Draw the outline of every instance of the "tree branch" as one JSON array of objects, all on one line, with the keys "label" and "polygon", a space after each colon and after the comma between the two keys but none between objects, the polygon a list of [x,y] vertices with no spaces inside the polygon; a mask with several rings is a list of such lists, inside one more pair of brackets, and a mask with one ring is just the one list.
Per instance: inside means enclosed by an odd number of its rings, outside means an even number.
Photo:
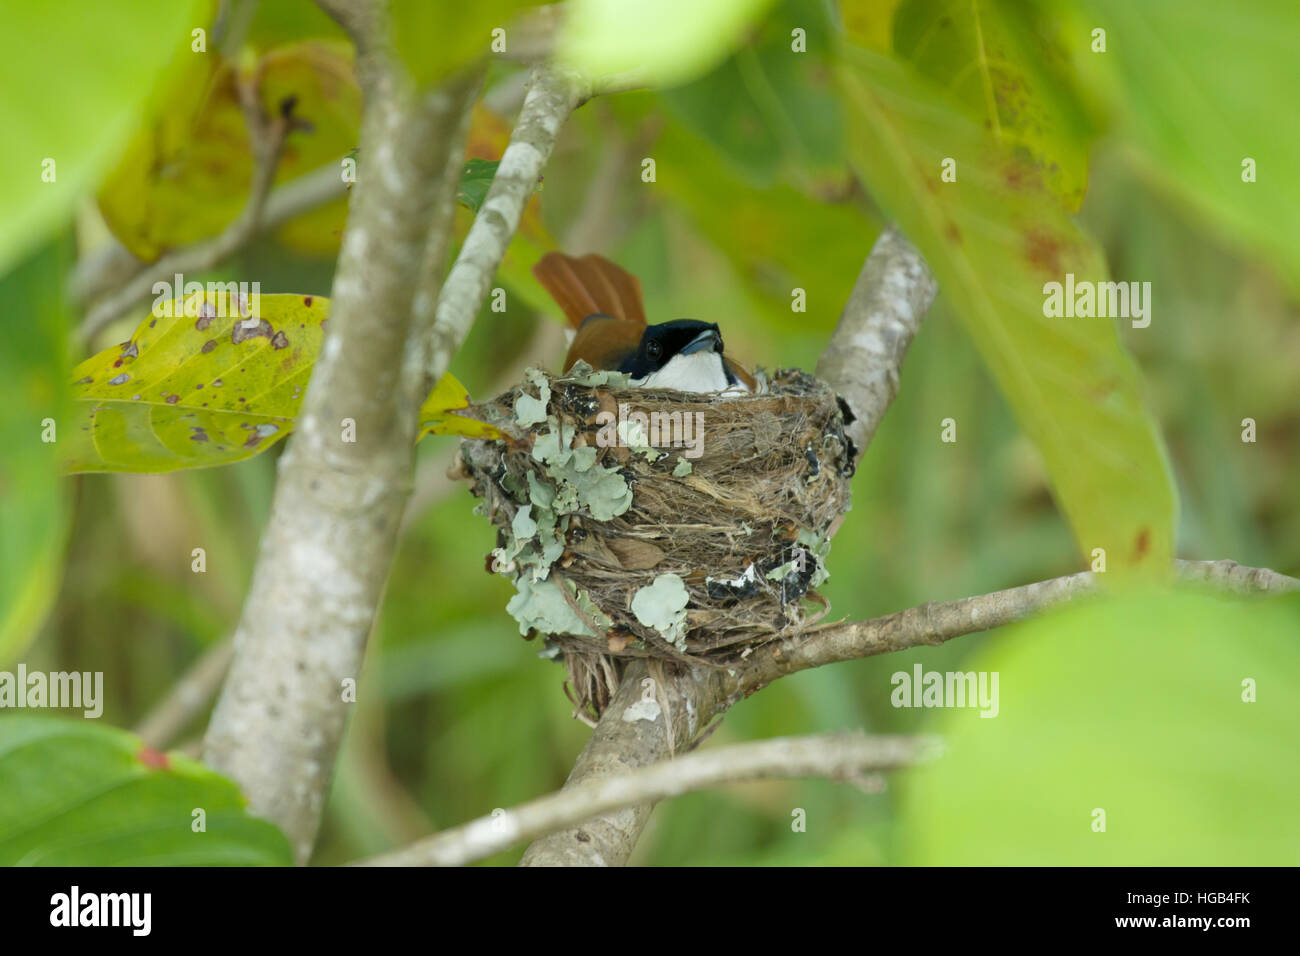
[{"label": "tree branch", "polygon": [[898,391],[902,361],[937,291],[937,284],[919,251],[891,225],[883,231],[866,260],[836,328],[816,367],[816,375],[833,387],[847,409],[845,432],[854,444],[858,457],[865,450]]},{"label": "tree branch", "polygon": [[422,289],[414,304],[418,322],[433,316],[432,345],[428,361],[428,387],[441,378],[468,333],[520,221],[524,207],[532,195],[564,121],[579,102],[590,94],[590,87],[579,75],[546,65],[535,67],[521,111],[492,183],[439,296]]},{"label": "tree branch", "polygon": [[[897,391],[901,363],[938,286],[918,251],[891,227],[881,234],[867,258],[817,370],[844,400],[852,420],[845,428],[861,456]],[[651,764],[689,745],[699,728],[725,709],[737,693],[721,672],[701,668],[682,673],[661,689],[675,714],[687,715],[667,729],[664,720],[625,722],[624,716],[640,697],[640,681],[647,675],[643,665],[630,666],[564,786],[568,788],[596,778],[625,773],[630,769]],[[648,802],[590,822],[582,828],[553,833],[530,846],[520,865],[619,865],[627,861],[653,806]]]},{"label": "tree branch", "polygon": [[[757,649],[734,674],[727,677],[728,699],[724,708],[782,676],[822,665],[922,646],[936,646],[963,635],[990,630],[1100,591],[1101,577],[1089,571],[948,602],[934,602],[866,621],[834,624],[795,638],[779,640]],[[1243,594],[1283,593],[1300,591],[1300,580],[1265,569],[1244,567],[1232,560],[1206,561],[1176,561],[1175,572],[1180,581]]]},{"label": "tree branch", "polygon": [[501,813],[480,818],[462,826],[422,839],[400,850],[364,861],[363,866],[458,866],[480,860],[520,842],[580,823],[591,817],[716,786],[747,781],[801,777],[822,777],[840,780],[860,778],[867,773],[898,769],[932,757],[939,747],[935,738],[899,736],[868,736],[862,733],[844,733],[783,738],[713,749],[664,761],[624,775],[591,779]]},{"label": "tree branch", "polygon": [[358,74],[365,99],[361,135],[362,168],[355,187],[334,284],[328,327],[296,428],[281,459],[271,513],[234,641],[235,656],[205,739],[204,762],[233,778],[247,795],[251,812],[277,823],[288,837],[300,864],[310,856],[347,712],[344,681],[357,680],[364,650],[396,546],[397,528],[408,493],[423,375],[405,374],[415,320],[411,303],[423,263],[446,247],[458,177],[447,175],[462,155],[465,118],[482,74],[455,79],[439,90],[418,94],[383,43],[382,23],[361,18],[367,34],[359,37]]}]

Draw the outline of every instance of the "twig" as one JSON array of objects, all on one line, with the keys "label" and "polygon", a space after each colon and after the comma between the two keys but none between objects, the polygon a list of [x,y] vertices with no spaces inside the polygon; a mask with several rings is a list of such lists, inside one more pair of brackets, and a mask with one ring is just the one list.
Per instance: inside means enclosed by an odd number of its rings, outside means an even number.
[{"label": "twig", "polygon": [[579,101],[590,93],[590,87],[577,74],[541,65],[533,70],[531,84],[490,188],[439,295],[434,297],[424,285],[415,299],[415,317],[433,316],[428,382],[430,389],[443,374],[467,335],[520,220],[525,205],[533,193],[563,123]]},{"label": "twig", "polygon": [[868,736],[860,732],[774,739],[696,752],[616,777],[590,780],[503,812],[499,812],[418,841],[405,848],[364,861],[365,866],[462,866],[497,853],[516,843],[578,824],[596,815],[722,785],[755,780],[812,777],[851,780],[865,773],[898,769],[926,759],[939,749],[935,738],[899,736]]},{"label": "twig", "polygon": [[169,690],[165,698],[149,712],[137,727],[136,732],[149,746],[160,750],[165,749],[190,722],[210,704],[216,695],[227,672],[233,655],[233,646],[231,640],[224,640],[205,651]]},{"label": "twig", "polygon": [[155,282],[170,281],[176,273],[199,272],[214,268],[244,246],[261,231],[273,228],[296,216],[342,195],[346,187],[338,167],[324,167],[271,192],[286,136],[296,125],[288,109],[266,118],[256,102],[249,100],[248,83],[240,83],[241,98],[255,159],[253,178],[248,199],[240,215],[218,236],[180,249],[135,272],[120,289],[93,307],[76,333],[84,347],[105,327],[120,318],[151,295]]},{"label": "twig", "polygon": [[[1101,577],[1088,571],[1075,574],[949,602],[933,602],[875,619],[831,625],[800,637],[790,638],[759,647],[727,681],[729,688],[725,707],[782,676],[823,665],[921,646],[935,646],[960,636],[990,630],[1099,591]],[[1174,568],[1179,581],[1242,594],[1286,593],[1300,590],[1300,580],[1265,569],[1244,567],[1233,561],[1179,561]]]}]

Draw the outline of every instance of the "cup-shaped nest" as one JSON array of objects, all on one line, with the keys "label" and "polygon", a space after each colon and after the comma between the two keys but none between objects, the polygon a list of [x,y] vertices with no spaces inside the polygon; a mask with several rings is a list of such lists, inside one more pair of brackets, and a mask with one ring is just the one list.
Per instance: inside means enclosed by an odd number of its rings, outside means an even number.
[{"label": "cup-shaped nest", "polygon": [[526,383],[473,410],[476,416],[498,427],[504,439],[465,439],[456,468],[482,502],[479,509],[499,530],[488,569],[511,576],[517,593],[507,606],[525,636],[545,635],[543,655],[565,659],[576,704],[601,712],[620,675],[622,661],[636,657],[726,668],[765,641],[797,634],[825,614],[828,605],[815,589],[827,576],[825,561],[831,538],[848,508],[855,452],[844,432],[840,403],[827,384],[798,370],[779,370],[766,379],[763,392],[732,397],[626,387],[625,376],[583,369],[562,379],[530,370]]}]

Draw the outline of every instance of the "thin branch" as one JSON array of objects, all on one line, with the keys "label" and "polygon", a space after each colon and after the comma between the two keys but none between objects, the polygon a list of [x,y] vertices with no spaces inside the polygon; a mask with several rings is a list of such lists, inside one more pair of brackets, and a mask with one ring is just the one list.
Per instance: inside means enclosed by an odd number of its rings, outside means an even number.
[{"label": "thin branch", "polygon": [[233,643],[229,640],[224,640],[205,651],[169,690],[165,698],[155,706],[137,727],[136,732],[147,745],[159,750],[165,749],[214,699],[228,670],[233,654]]},{"label": "thin branch", "polygon": [[[841,395],[853,420],[846,429],[861,456],[898,389],[899,366],[936,291],[935,281],[916,249],[891,227],[882,234],[870,252],[817,370]],[[689,745],[697,731],[727,707],[737,687],[727,685],[720,671],[697,669],[683,672],[660,691],[668,694],[675,713],[689,716],[667,727],[664,720],[625,722],[624,717],[640,697],[639,682],[647,676],[643,665],[630,666],[565,784],[574,787],[589,779],[625,773],[629,766],[645,766]],[[647,802],[585,824],[581,832],[571,829],[553,833],[532,844],[520,865],[622,865],[630,855],[653,807]]]},{"label": "thin branch", "polygon": [[[730,686],[726,707],[782,676],[823,665],[922,646],[935,646],[957,637],[1000,627],[1100,591],[1101,576],[1083,571],[1076,574],[949,602],[933,602],[872,620],[831,625],[796,638],[780,640],[757,649],[727,681]],[[1241,594],[1273,594],[1300,591],[1300,580],[1266,569],[1245,567],[1232,560],[1206,561],[1177,561],[1174,567],[1178,581]]]},{"label": "thin branch", "polygon": [[[282,122],[273,122],[270,128],[277,142],[270,148],[264,144],[255,166],[254,178],[248,199],[241,214],[218,236],[179,249],[148,265],[138,267],[138,260],[116,257],[116,267],[123,268],[137,262],[137,267],[121,287],[91,309],[76,333],[83,346],[91,342],[101,330],[150,297],[157,282],[171,282],[174,275],[201,272],[215,268],[245,246],[259,233],[271,230],[300,215],[345,195],[347,186],[337,165],[323,167],[270,191],[289,124],[281,118]],[[89,290],[93,277],[95,284],[104,284],[101,276],[73,279],[78,288]],[[96,263],[85,267],[88,273],[110,267]]]},{"label": "thin branch", "polygon": [[414,300],[417,321],[434,316],[428,371],[429,388],[441,378],[466,337],[517,228],[526,203],[533,194],[562,125],[578,102],[590,94],[590,86],[576,74],[544,65],[534,69],[521,111],[486,198],[437,297],[424,286]]},{"label": "thin branch", "polygon": [[898,736],[868,736],[862,733],[842,733],[802,737],[780,738],[693,753],[620,776],[594,779],[413,843],[408,847],[364,861],[365,866],[457,866],[483,859],[514,844],[582,823],[593,816],[721,785],[758,780],[816,777],[844,780],[860,779],[868,773],[900,769],[934,756],[939,742],[933,738]]}]

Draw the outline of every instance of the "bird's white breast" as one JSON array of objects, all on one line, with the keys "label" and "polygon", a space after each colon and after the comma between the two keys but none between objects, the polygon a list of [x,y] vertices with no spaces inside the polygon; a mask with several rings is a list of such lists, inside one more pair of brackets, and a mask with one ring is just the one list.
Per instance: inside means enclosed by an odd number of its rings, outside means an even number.
[{"label": "bird's white breast", "polygon": [[741,383],[734,384],[728,381],[721,354],[710,350],[703,350],[685,355],[674,355],[662,369],[651,373],[643,379],[635,379],[630,383],[637,387],[671,389],[688,392],[708,393],[715,392],[746,393],[748,389]]}]

